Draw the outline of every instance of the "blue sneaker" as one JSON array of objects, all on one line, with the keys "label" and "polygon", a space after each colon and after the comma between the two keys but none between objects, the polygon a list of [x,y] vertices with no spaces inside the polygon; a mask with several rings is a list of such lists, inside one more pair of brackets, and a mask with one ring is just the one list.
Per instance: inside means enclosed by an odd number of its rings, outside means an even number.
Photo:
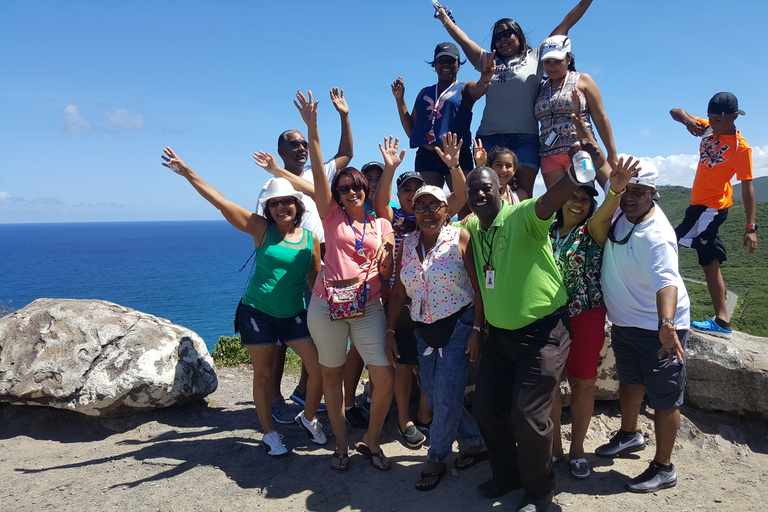
[{"label": "blue sneaker", "polygon": [[272,401],[272,417],[275,422],[281,424],[290,424],[294,423],[297,412],[292,410],[282,397],[279,397]]},{"label": "blue sneaker", "polygon": [[[306,393],[305,391],[301,391],[297,386],[289,397],[293,402],[302,407],[305,407]],[[325,403],[321,401],[318,408],[316,412],[319,413],[323,413],[327,412],[327,408]]]},{"label": "blue sneaker", "polygon": [[714,318],[710,318],[705,321],[691,321],[691,329],[717,337],[727,339],[731,339],[732,335],[732,330],[726,329],[717,324]]}]

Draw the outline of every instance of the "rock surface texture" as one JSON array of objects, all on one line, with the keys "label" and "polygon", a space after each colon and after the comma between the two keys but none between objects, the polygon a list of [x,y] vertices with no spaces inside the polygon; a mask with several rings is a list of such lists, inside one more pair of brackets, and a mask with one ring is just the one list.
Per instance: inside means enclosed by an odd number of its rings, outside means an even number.
[{"label": "rock surface texture", "polygon": [[213,362],[202,339],[194,332],[166,320],[109,302],[98,300],[38,299],[22,309],[0,319],[0,401],[16,404],[41,405],[71,410],[92,416],[117,417],[199,400],[216,390],[218,382]]}]

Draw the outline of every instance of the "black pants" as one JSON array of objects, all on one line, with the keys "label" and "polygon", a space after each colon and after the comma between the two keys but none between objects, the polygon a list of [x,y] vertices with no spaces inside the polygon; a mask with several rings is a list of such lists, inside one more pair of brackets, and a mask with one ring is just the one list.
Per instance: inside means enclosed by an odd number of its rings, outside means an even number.
[{"label": "black pants", "polygon": [[553,403],[553,395],[566,361],[572,336],[566,308],[560,308],[556,312],[521,329],[511,330],[490,327],[490,336],[483,346],[473,407],[475,418],[488,448],[489,460],[494,479],[517,487],[521,486],[538,497],[543,497],[554,489],[554,474],[551,469],[553,424],[549,417]]}]

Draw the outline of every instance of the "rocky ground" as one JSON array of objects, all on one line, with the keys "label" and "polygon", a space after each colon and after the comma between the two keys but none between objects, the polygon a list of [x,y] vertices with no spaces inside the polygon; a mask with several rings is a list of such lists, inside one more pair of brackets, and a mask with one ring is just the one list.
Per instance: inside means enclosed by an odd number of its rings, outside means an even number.
[{"label": "rocky ground", "polygon": [[[475,487],[491,477],[487,462],[463,472],[450,471],[437,489],[424,493],[413,490],[426,454],[426,448],[411,451],[398,441],[395,410],[391,411],[383,433],[384,451],[395,464],[391,472],[378,472],[361,455],[353,455],[348,473],[338,473],[328,469],[331,450],[313,445],[296,425],[283,426],[284,442],[292,453],[285,459],[273,460],[261,449],[255,410],[251,402],[251,375],[247,367],[219,369],[219,388],[202,404],[156,411],[123,419],[96,420],[74,413],[44,408],[0,404],[0,511],[76,510],[81,511],[238,511],[242,510],[311,511],[511,510],[521,497],[521,490],[494,501],[480,498]],[[768,425],[723,414],[706,413],[686,408],[674,457],[679,479],[677,487],[646,496],[624,492],[623,482],[644,470],[652,456],[653,434],[651,417],[643,415],[642,430],[650,439],[650,448],[628,459],[606,460],[588,456],[594,475],[584,482],[571,479],[565,463],[556,465],[557,493],[551,511],[594,511],[761,511],[768,508]],[[586,447],[591,451],[618,428],[618,403],[598,403]],[[284,394],[288,396],[296,381],[286,376]],[[349,441],[358,441],[364,432],[352,429]]]}]

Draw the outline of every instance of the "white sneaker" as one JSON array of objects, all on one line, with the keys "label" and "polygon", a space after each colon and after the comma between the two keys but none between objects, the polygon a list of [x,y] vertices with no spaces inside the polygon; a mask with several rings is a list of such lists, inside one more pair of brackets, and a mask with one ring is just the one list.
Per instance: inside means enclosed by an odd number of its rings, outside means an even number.
[{"label": "white sneaker", "polygon": [[316,444],[322,445],[326,444],[327,440],[322,428],[322,424],[316,418],[311,422],[306,419],[303,411],[301,411],[295,418],[296,423],[305,430],[312,442]]},{"label": "white sneaker", "polygon": [[279,434],[276,431],[272,430],[263,436],[262,441],[262,446],[268,455],[275,457],[287,456],[288,451],[282,442],[283,435]]}]

